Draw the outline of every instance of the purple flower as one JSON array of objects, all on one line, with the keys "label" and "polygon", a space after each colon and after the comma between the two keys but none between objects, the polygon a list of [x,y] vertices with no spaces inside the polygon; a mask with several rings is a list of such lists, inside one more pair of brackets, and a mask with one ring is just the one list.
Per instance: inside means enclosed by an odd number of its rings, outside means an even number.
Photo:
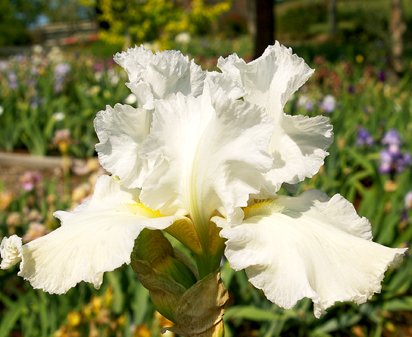
[{"label": "purple flower", "polygon": [[379,70],[378,77],[379,81],[384,82],[385,82],[386,78],[386,74],[385,71],[381,70],[380,72]]},{"label": "purple flower", "polygon": [[395,129],[393,128],[388,131],[385,134],[381,141],[383,145],[387,145],[389,146],[394,145],[398,145],[398,147],[401,143],[401,138],[398,131]]},{"label": "purple flower", "polygon": [[67,63],[61,63],[57,64],[54,70],[54,90],[55,92],[59,92],[63,90],[63,86],[65,79],[71,68],[69,64]]},{"label": "purple flower", "polygon": [[67,75],[70,72],[71,68],[69,64],[67,63],[60,63],[56,65],[54,70],[55,76],[59,76],[63,77]]},{"label": "purple flower", "polygon": [[41,181],[42,177],[42,176],[39,172],[35,171],[26,171],[20,178],[21,185],[24,191],[32,191],[37,184]]},{"label": "purple flower", "polygon": [[329,113],[333,112],[336,107],[336,100],[334,96],[330,95],[326,95],[321,102],[320,105],[321,110],[326,111],[324,112]]},{"label": "purple flower", "polygon": [[302,108],[303,108],[307,111],[312,111],[314,106],[313,102],[309,97],[305,95],[301,95],[298,100],[297,105]]},{"label": "purple flower", "polygon": [[374,141],[372,137],[369,132],[364,128],[362,127],[358,129],[356,144],[358,146],[370,146],[374,144]]},{"label": "purple flower", "polygon": [[412,162],[412,157],[410,153],[403,153],[405,154],[400,154],[396,161],[396,168],[398,172],[402,172],[403,171],[409,166],[411,166]]},{"label": "purple flower", "polygon": [[382,173],[389,173],[392,171],[393,161],[392,155],[386,150],[382,150],[380,153],[380,162],[379,171]]},{"label": "purple flower", "polygon": [[17,76],[15,72],[9,72],[8,75],[8,86],[13,90],[17,89],[18,85],[18,83]]}]

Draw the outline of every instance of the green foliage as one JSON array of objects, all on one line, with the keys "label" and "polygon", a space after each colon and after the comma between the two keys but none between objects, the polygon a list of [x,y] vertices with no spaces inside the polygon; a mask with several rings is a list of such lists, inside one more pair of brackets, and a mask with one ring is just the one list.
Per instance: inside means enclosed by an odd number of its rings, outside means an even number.
[{"label": "green foliage", "polygon": [[212,33],[217,19],[220,15],[228,11],[230,7],[230,0],[224,0],[212,5],[206,5],[204,0],[192,0],[189,8],[185,8],[177,2],[166,0],[155,0],[135,2],[124,0],[102,0],[98,2],[88,2],[88,6],[97,6],[99,11],[98,20],[102,28],[100,32],[103,39],[109,43],[122,43],[123,45],[138,44],[148,42],[155,43],[160,43],[160,47],[165,48],[170,47],[170,41],[174,39],[179,32],[187,32],[193,34],[203,34]]}]

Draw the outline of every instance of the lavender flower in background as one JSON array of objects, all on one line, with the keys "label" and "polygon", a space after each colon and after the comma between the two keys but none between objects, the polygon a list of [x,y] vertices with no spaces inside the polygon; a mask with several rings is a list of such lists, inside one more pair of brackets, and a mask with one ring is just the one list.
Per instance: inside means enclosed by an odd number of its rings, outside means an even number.
[{"label": "lavender flower in background", "polygon": [[8,84],[9,88],[13,90],[17,89],[18,85],[18,81],[17,76],[15,72],[11,71],[12,72],[9,72],[7,76],[8,80]]},{"label": "lavender flower in background", "polygon": [[387,146],[390,152],[396,154],[400,151],[401,139],[401,138],[398,131],[397,130],[392,128],[388,131],[387,131],[382,139],[381,143]]},{"label": "lavender flower in background", "polygon": [[412,158],[411,154],[407,152],[400,155],[399,159],[398,157],[396,168],[398,172],[401,172],[405,170],[408,166],[411,166],[412,162]]},{"label": "lavender flower in background", "polygon": [[42,178],[42,175],[37,171],[26,171],[20,178],[21,186],[23,190],[27,192],[31,191],[38,185]]},{"label": "lavender flower in background", "polygon": [[62,91],[64,82],[68,73],[70,72],[71,68],[69,64],[67,63],[60,63],[55,66],[54,73],[54,91],[56,92],[60,92]]},{"label": "lavender flower in background", "polygon": [[412,165],[412,155],[408,152],[402,152],[401,149],[402,140],[398,131],[392,128],[388,131],[385,134],[381,141],[381,142],[385,147],[380,154],[380,161],[379,171],[382,173],[387,173],[391,174],[400,173],[404,171],[407,167]]},{"label": "lavender flower in background", "polygon": [[326,95],[322,100],[320,104],[320,106],[321,110],[327,113],[330,113],[334,111],[336,107],[336,100],[334,96],[330,95]]},{"label": "lavender flower in background", "polygon": [[362,127],[358,129],[356,144],[358,146],[372,146],[374,143],[374,141],[371,135],[368,130]]},{"label": "lavender flower in background", "polygon": [[382,173],[390,173],[392,169],[393,159],[392,160],[392,155],[386,150],[382,150],[380,153],[380,162],[379,171]]},{"label": "lavender flower in background", "polygon": [[308,96],[304,95],[303,95],[301,96],[300,96],[297,102],[298,107],[305,109],[307,111],[312,111],[314,106],[313,102]]},{"label": "lavender flower in background", "polygon": [[40,102],[40,98],[36,95],[35,94],[32,98],[31,96],[30,103],[30,107],[33,109],[37,109],[39,106]]}]

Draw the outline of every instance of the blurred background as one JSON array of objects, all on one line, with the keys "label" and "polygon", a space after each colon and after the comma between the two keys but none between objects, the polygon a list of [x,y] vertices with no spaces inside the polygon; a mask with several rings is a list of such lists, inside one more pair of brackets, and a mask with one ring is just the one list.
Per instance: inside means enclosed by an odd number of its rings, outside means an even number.
[{"label": "blurred background", "polygon": [[[177,49],[193,58],[205,69],[215,69],[217,58],[235,52],[249,62],[261,54],[265,47],[276,39],[290,47],[317,72],[286,106],[287,113],[330,116],[336,137],[325,165],[317,176],[300,184],[297,189],[319,188],[331,195],[338,192],[354,203],[359,213],[371,219],[375,241],[393,247],[409,247],[412,236],[412,0],[114,0],[0,0],[0,238],[18,233],[26,243],[60,226],[52,214],[56,210],[74,207],[91,194],[95,179],[102,172],[93,150],[97,139],[92,124],[96,112],[118,102],[136,104],[136,99],[125,86],[126,73],[112,61],[113,54],[136,44],[143,44],[152,50]],[[0,337],[36,337],[126,336],[141,337],[160,336],[160,330],[169,323],[154,310],[146,291],[137,281],[131,269],[126,266],[106,275],[102,288],[98,292],[86,284],[81,284],[62,296],[49,295],[33,289],[16,275],[17,269],[0,271]],[[224,263],[222,277],[230,292],[230,305],[225,316],[227,337],[248,337],[297,336],[301,337],[352,336],[412,337],[412,260],[409,254],[398,268],[388,272],[383,284],[383,292],[364,305],[338,304],[319,320],[314,318],[310,301],[303,300],[292,310],[283,310],[267,301],[261,292],[250,285],[244,273],[235,273]]]}]

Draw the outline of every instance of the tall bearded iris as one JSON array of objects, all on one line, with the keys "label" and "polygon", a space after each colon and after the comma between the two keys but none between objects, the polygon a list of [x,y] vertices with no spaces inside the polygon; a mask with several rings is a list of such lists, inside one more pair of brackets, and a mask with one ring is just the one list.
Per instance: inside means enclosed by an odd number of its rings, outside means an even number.
[{"label": "tall bearded iris", "polygon": [[[225,300],[218,276],[213,279],[224,253],[234,270],[245,270],[251,283],[263,291],[268,299],[284,308],[290,308],[304,296],[312,299],[317,317],[337,301],[353,301],[361,304],[379,291],[384,272],[406,250],[388,248],[373,242],[369,220],[358,216],[353,206],[339,194],[331,198],[319,191],[308,191],[296,197],[276,195],[283,183],[294,184],[314,175],[322,165],[333,136],[328,118],[285,115],[283,108],[293,94],[313,73],[306,63],[289,49],[277,44],[268,47],[261,57],[247,64],[235,54],[217,62],[221,72],[206,72],[179,52],[171,51],[156,53],[137,47],[116,55],[115,60],[127,71],[129,78],[128,86],[138,98],[137,107],[118,104],[98,113],[95,120],[95,128],[100,142],[96,146],[100,162],[112,175],[100,177],[91,199],[70,212],[55,212],[63,225],[50,234],[22,246],[20,238],[14,236],[4,239],[1,246],[2,268],[7,268],[21,261],[19,274],[36,287],[51,293],[63,293],[81,281],[91,282],[97,287],[101,285],[103,273],[130,262],[144,285],[148,287],[156,304],[176,325],[175,331],[188,336],[212,336],[221,324],[221,313],[197,330],[189,331],[195,325],[188,300],[201,291],[215,291],[216,301],[204,305],[223,307]],[[187,246],[193,253],[195,265],[191,266],[168,248],[169,242],[158,231],[166,231]],[[161,247],[157,253],[152,251],[157,246]]]}]

